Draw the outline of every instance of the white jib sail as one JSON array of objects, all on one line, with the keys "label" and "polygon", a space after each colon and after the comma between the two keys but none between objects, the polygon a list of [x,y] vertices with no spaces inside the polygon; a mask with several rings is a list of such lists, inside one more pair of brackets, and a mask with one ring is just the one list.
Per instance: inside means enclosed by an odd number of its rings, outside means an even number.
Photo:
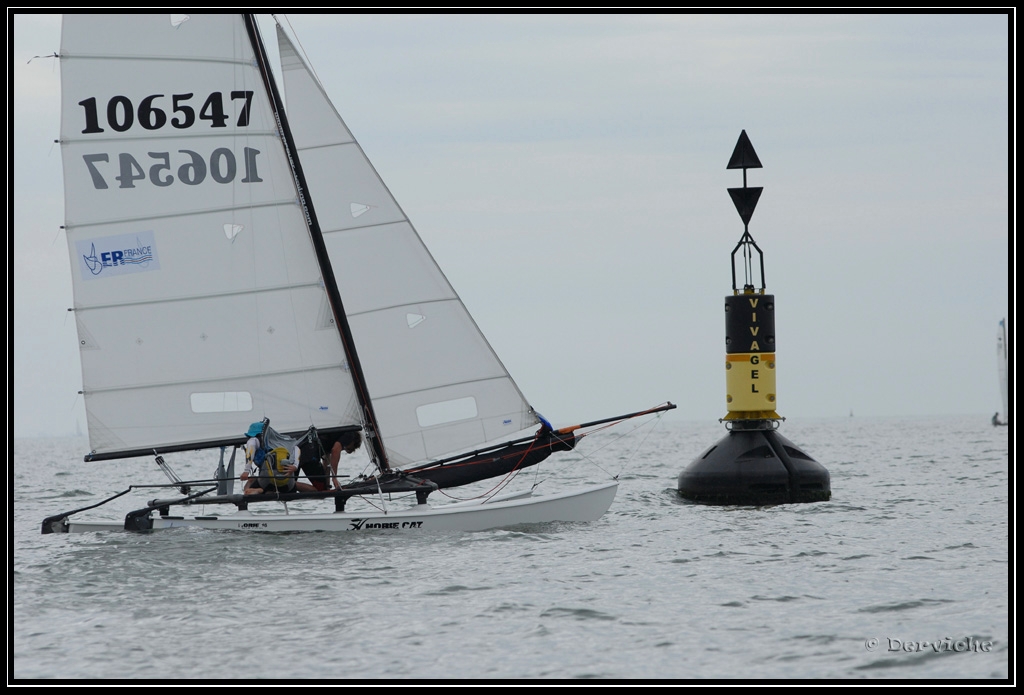
[{"label": "white jib sail", "polygon": [[184,20],[168,14],[66,14],[63,21],[61,53],[62,112],[61,137],[65,191],[65,211],[90,443],[98,454],[212,441],[242,435],[249,423],[267,416],[279,432],[358,423],[356,398],[291,173],[241,15],[193,15]]},{"label": "white jib sail", "polygon": [[516,434],[539,421],[416,232],[283,30],[277,27],[288,116],[353,335],[391,465],[401,465],[460,451]]}]

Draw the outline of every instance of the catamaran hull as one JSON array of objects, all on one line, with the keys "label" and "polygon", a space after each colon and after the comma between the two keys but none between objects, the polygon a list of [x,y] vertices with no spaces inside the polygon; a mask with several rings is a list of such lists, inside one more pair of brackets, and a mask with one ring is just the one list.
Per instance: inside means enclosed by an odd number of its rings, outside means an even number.
[{"label": "catamaran hull", "polygon": [[[154,515],[151,520],[153,530],[187,527],[221,530],[260,532],[351,531],[415,532],[422,531],[479,531],[520,525],[563,521],[572,522],[595,522],[611,507],[619,483],[613,482],[545,496],[509,496],[483,503],[458,503],[437,506],[423,505],[388,512],[358,513],[254,513],[248,510],[235,512],[228,515],[184,517]],[[64,526],[70,533],[116,530],[124,530],[124,522],[98,521],[78,521],[69,519]]]}]

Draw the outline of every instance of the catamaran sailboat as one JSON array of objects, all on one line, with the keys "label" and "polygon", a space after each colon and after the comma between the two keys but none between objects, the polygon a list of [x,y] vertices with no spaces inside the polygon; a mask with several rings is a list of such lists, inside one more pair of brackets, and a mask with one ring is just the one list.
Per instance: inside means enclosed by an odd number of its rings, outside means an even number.
[{"label": "catamaran sailboat", "polygon": [[[70,254],[90,450],[87,462],[152,455],[166,473],[165,454],[220,449],[222,463],[209,481],[183,481],[168,473],[179,496],[156,499],[116,520],[80,520],[79,514],[120,496],[44,519],[42,533],[107,529],[150,530],[186,526],[257,531],[485,529],[526,523],[597,520],[610,508],[618,486],[615,480],[554,494],[509,493],[435,506],[428,497],[437,490],[511,476],[575,445],[594,426],[675,408],[672,403],[599,421],[555,429],[534,410],[502,364],[283,29],[277,29],[284,88],[281,95],[254,15],[70,14],[63,19],[60,59],[66,231]],[[298,441],[357,429],[363,432],[373,471],[327,491],[243,493],[234,489],[234,457],[251,422],[267,418],[274,431]],[[368,512],[347,511],[352,497],[381,501]],[[294,502],[324,500],[326,510],[295,512]],[[410,502],[404,509],[387,502],[397,497]]]}]

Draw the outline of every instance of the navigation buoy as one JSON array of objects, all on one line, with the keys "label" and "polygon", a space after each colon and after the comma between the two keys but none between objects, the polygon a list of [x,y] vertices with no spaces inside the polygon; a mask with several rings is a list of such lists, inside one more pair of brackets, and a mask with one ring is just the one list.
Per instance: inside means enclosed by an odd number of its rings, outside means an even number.
[{"label": "navigation buoy", "polygon": [[[725,362],[727,415],[721,419],[729,433],[690,464],[678,477],[678,492],[683,498],[702,503],[728,505],[762,505],[827,501],[831,496],[829,473],[821,464],[777,431],[784,418],[777,414],[776,370],[775,298],[765,292],[763,253],[749,234],[749,222],[763,189],[748,187],[746,169],[762,166],[744,129],[740,135],[727,169],[743,169],[743,187],[727,189],[744,224],[744,233],[732,253],[733,294],[725,297],[726,358]],[[742,252],[744,284],[739,288],[736,279],[736,252]],[[759,260],[760,288],[754,286],[753,251]]]}]

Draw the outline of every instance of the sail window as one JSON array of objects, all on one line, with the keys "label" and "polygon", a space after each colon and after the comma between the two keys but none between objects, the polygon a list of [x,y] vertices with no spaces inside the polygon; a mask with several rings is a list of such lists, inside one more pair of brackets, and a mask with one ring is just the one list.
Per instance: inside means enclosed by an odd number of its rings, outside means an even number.
[{"label": "sail window", "polygon": [[417,407],[416,412],[418,422],[421,427],[428,427],[473,418],[478,415],[476,400],[473,396],[438,402]]},{"label": "sail window", "polygon": [[190,394],[191,409],[195,413],[236,412],[246,412],[253,410],[253,403],[251,393],[247,392],[203,392]]}]

